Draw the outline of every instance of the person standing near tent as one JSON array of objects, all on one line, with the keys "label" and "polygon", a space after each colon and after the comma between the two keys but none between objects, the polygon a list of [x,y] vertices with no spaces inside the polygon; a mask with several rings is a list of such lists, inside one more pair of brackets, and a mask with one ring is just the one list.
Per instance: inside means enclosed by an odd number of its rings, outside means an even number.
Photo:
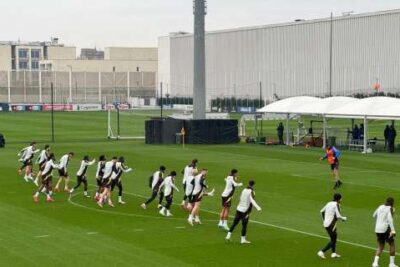
[{"label": "person standing near tent", "polygon": [[384,148],[387,149],[388,149],[388,141],[390,129],[389,125],[386,125],[386,126],[384,130],[384,134],[385,144]]},{"label": "person standing near tent", "polygon": [[331,146],[329,145],[326,150],[326,154],[322,157],[321,156],[320,160],[324,160],[327,159],[330,165],[333,172],[334,179],[335,183],[334,190],[338,188],[342,185],[342,183],[339,176],[339,158],[341,154],[341,152],[333,146]]},{"label": "person standing near tent", "polygon": [[397,135],[397,133],[394,127],[394,125],[391,125],[389,130],[388,141],[389,152],[392,153],[394,153],[395,149],[395,139]]},{"label": "person standing near tent", "polygon": [[284,144],[283,139],[284,130],[284,126],[283,126],[282,122],[280,122],[277,128],[277,133],[279,140],[279,144],[282,145]]}]

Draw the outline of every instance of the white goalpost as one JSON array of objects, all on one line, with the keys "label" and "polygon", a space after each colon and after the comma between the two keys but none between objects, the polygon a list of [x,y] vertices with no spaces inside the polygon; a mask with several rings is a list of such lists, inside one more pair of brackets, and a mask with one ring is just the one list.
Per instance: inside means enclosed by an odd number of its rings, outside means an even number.
[{"label": "white goalpost", "polygon": [[143,140],[145,139],[144,132],[144,125],[138,125],[137,122],[135,124],[135,116],[134,111],[130,110],[121,110],[117,109],[113,110],[109,109],[107,112],[107,138],[115,140],[130,140],[128,139],[134,140],[136,139]]}]

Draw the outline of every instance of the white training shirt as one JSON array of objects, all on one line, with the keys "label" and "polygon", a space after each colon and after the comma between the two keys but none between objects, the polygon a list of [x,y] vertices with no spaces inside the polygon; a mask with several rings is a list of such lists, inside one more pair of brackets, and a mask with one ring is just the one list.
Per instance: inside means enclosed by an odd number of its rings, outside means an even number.
[{"label": "white training shirt", "polygon": [[191,165],[187,165],[186,167],[185,165],[183,179],[182,183],[185,184],[187,183],[187,179],[191,174],[192,176],[193,166]]},{"label": "white training shirt", "polygon": [[391,231],[395,231],[393,222],[393,218],[390,206],[382,205],[380,205],[374,213],[373,216],[376,220],[375,232],[378,233],[386,233],[389,227]]},{"label": "white training shirt", "polygon": [[121,175],[121,173],[126,173],[131,171],[133,169],[129,168],[124,168],[124,165],[120,162],[116,162],[114,172],[112,174],[111,179],[113,179],[113,180]]},{"label": "white training shirt", "polygon": [[82,160],[81,163],[80,167],[77,173],[77,176],[80,176],[85,175],[87,170],[88,166],[93,165],[95,162],[94,158],[93,160],[89,162],[89,161]]},{"label": "white training shirt", "polygon": [[23,151],[22,157],[21,157],[23,161],[27,160],[32,158],[34,153],[38,152],[40,150],[34,150],[33,146],[28,146],[21,150],[22,153]]},{"label": "white training shirt", "polygon": [[152,189],[154,189],[157,184],[159,183],[160,176],[160,174],[162,178],[164,174],[160,171],[156,171],[153,175],[152,185]]},{"label": "white training shirt", "polygon": [[107,179],[108,178],[112,175],[114,164],[114,162],[113,161],[110,161],[106,162],[104,169],[103,179]]},{"label": "white training shirt", "polygon": [[58,165],[54,163],[52,159],[51,159],[47,161],[44,169],[42,173],[42,177],[43,176],[47,175],[52,172],[53,168],[57,168],[59,167]]},{"label": "white training shirt", "polygon": [[324,218],[323,225],[325,228],[331,226],[332,222],[335,220],[340,219],[345,220],[345,218],[340,214],[338,206],[340,205],[335,201],[331,201],[326,204],[320,212],[323,213],[325,213]]},{"label": "white training shirt", "polygon": [[69,160],[69,155],[67,154],[65,155],[63,155],[60,160],[59,165],[59,169],[63,169],[64,167],[65,171],[67,171],[67,167]]},{"label": "white training shirt", "polygon": [[236,183],[233,176],[227,176],[225,179],[226,185],[224,190],[221,196],[224,197],[232,196],[234,191],[235,187],[239,187],[242,186],[242,183]]},{"label": "white training shirt", "polygon": [[194,189],[194,185],[192,183],[195,177],[196,176],[191,175],[187,177],[186,182],[185,195],[188,196],[192,195],[193,189]]},{"label": "white training shirt", "polygon": [[99,161],[97,167],[96,173],[96,177],[99,177],[100,176],[100,172],[104,167],[103,163],[104,163],[103,161]]},{"label": "white training shirt", "polygon": [[192,194],[192,195],[196,195],[203,191],[204,188],[208,188],[207,187],[205,183],[205,179],[204,181],[203,176],[200,172],[200,174],[196,175],[194,179],[194,188]]},{"label": "white training shirt", "polygon": [[47,155],[47,151],[44,149],[43,149],[40,154],[37,160],[38,163],[41,164],[42,164],[48,160]]},{"label": "white training shirt", "polygon": [[253,206],[258,210],[261,210],[261,207],[257,204],[252,195],[253,194],[253,190],[249,188],[245,188],[242,192],[240,198],[239,203],[237,207],[237,211],[239,211],[243,213],[247,213],[252,205]]},{"label": "white training shirt", "polygon": [[174,181],[172,177],[173,176],[167,176],[163,181],[160,186],[161,187],[159,188],[164,187],[164,196],[166,197],[172,194],[174,189],[179,192],[178,188],[175,186]]}]

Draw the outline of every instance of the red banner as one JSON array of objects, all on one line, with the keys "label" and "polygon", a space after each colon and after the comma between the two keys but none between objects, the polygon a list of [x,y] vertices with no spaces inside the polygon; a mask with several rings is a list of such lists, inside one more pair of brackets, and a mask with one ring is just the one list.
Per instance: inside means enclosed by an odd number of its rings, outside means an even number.
[{"label": "red banner", "polygon": [[[54,104],[53,107],[54,111],[72,111],[73,109],[73,105],[69,104]],[[43,107],[43,111],[51,111],[52,109],[52,105],[50,104],[44,104]]]}]

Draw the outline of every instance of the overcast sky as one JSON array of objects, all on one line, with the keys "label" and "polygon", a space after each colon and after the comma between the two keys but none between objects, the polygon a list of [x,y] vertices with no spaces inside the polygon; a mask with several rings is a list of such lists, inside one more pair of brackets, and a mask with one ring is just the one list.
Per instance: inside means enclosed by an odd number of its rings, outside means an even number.
[{"label": "overcast sky", "polygon": [[[157,37],[176,31],[193,31],[192,0],[0,0],[0,40],[42,41],[49,40],[52,35],[60,38],[60,42],[79,47],[95,47],[103,48],[109,46],[157,46]],[[208,14],[206,20],[206,30],[214,30],[291,21],[298,18],[305,19],[328,17],[331,11],[337,16],[346,11],[352,11],[359,13],[400,8],[400,0],[208,0]]]}]

